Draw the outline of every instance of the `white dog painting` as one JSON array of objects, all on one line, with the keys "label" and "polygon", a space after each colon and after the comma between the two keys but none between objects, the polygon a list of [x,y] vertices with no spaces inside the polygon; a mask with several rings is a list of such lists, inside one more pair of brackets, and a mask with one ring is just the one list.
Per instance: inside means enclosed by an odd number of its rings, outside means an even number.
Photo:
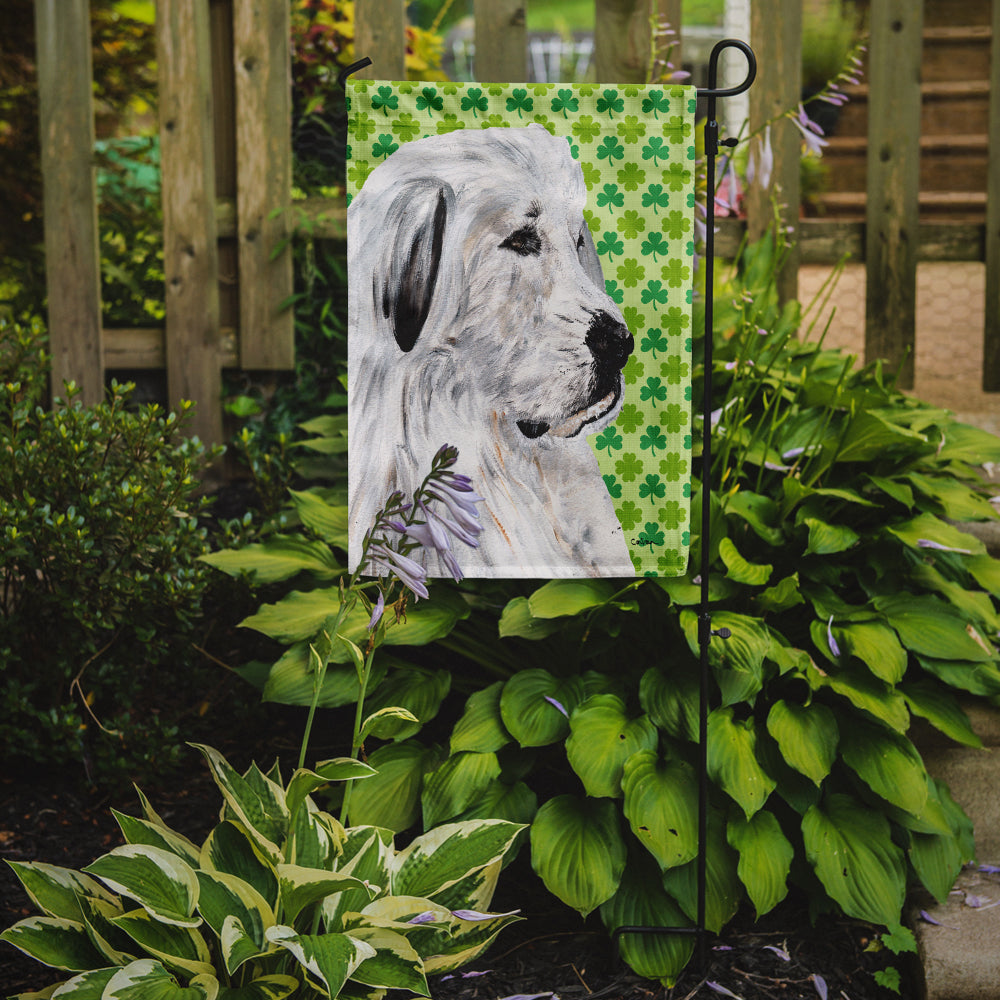
[{"label": "white dog painting", "polygon": [[[394,490],[413,493],[442,443],[458,446],[458,465],[482,497],[480,547],[462,552],[462,568],[469,577],[633,576],[626,540],[587,438],[612,423],[622,405],[623,371],[634,341],[615,302],[607,295],[601,266],[583,215],[587,188],[567,143],[536,124],[525,127],[458,131],[405,143],[369,175],[348,209],[349,281],[350,556],[353,569],[375,514]],[[429,575],[447,575],[432,553],[425,555]]]}]

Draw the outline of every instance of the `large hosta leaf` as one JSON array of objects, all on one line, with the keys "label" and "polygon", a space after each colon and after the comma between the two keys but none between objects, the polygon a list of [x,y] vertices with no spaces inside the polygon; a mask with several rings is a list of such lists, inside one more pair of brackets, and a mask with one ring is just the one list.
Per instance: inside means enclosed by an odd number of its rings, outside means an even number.
[{"label": "large hosta leaf", "polygon": [[403,989],[422,996],[430,996],[421,957],[403,935],[385,928],[360,926],[351,930],[351,936],[372,946],[376,952],[374,956],[363,961],[351,975],[352,980],[373,987],[385,989]]},{"label": "large hosta leaf", "polygon": [[385,745],[370,755],[369,762],[377,771],[375,776],[357,784],[352,790],[350,802],[350,819],[352,825],[368,825],[387,828],[395,832],[401,832],[414,824],[420,815],[420,797],[425,773],[437,764],[439,757],[434,748],[427,748],[412,739],[400,743]]},{"label": "large hosta leaf", "polygon": [[206,871],[227,873],[236,877],[249,884],[274,908],[277,901],[277,877],[273,866],[259,849],[242,824],[225,821],[216,826],[202,846],[200,861],[200,867]]},{"label": "large hosta leaf", "polygon": [[425,827],[429,828],[456,817],[476,801],[500,774],[500,767],[495,753],[461,752],[450,756],[438,769],[426,776],[421,800]]},{"label": "large hosta leaf", "polygon": [[996,659],[996,652],[974,626],[950,606],[931,596],[887,595],[874,598],[875,605],[897,632],[904,646],[921,655],[946,660],[956,659],[980,662]]},{"label": "large hosta leaf", "polygon": [[851,721],[849,738],[842,740],[840,752],[847,765],[878,795],[907,812],[920,815],[927,800],[927,774],[919,754],[907,737],[854,717]]},{"label": "large hosta leaf", "polygon": [[197,865],[199,854],[199,848],[187,838],[162,824],[145,819],[136,818],[112,809],[113,814],[127,842],[131,844],[144,844],[160,848],[175,854],[192,866]]},{"label": "large hosta leaf", "polygon": [[616,589],[610,581],[595,579],[558,579],[550,581],[537,590],[528,598],[529,608],[533,617],[546,619],[579,614],[584,611],[604,605],[614,596]]},{"label": "large hosta leaf", "polygon": [[977,748],[982,746],[982,740],[974,730],[968,716],[951,691],[931,679],[905,682],[900,689],[912,713],[925,719],[947,736],[959,743],[967,746]]},{"label": "large hosta leaf", "polygon": [[300,984],[299,980],[290,976],[279,974],[273,974],[259,977],[243,986],[235,987],[223,987],[218,996],[217,1000],[284,1000],[292,995]]},{"label": "large hosta leaf", "polygon": [[561,679],[542,669],[528,669],[517,673],[505,683],[500,700],[501,715],[504,726],[522,746],[544,746],[564,738],[569,730],[569,716],[584,697],[583,681],[578,677]]},{"label": "large hosta leaf", "polygon": [[448,671],[427,669],[418,667],[408,667],[393,671],[374,691],[366,701],[366,711],[371,712],[392,707],[400,707],[413,714],[415,722],[403,718],[388,718],[379,722],[378,737],[384,739],[403,740],[415,735],[424,724],[436,716],[442,701],[450,689],[451,675]]},{"label": "large hosta leaf", "polygon": [[106,986],[119,971],[117,966],[100,969],[90,970],[73,977],[57,987],[57,992],[52,992],[53,986],[41,993],[17,994],[9,1000],[42,1000],[42,998],[55,997],[59,1000],[102,1000]]},{"label": "large hosta leaf", "polygon": [[719,541],[719,555],[727,568],[727,576],[735,582],[751,586],[762,586],[767,583],[773,570],[773,564],[753,564],[743,557],[731,539],[725,537]]},{"label": "large hosta leaf", "polygon": [[267,584],[288,579],[304,571],[321,580],[329,580],[343,571],[327,544],[295,536],[272,535],[265,542],[248,544],[238,549],[230,549],[209,553],[199,558],[232,576],[248,575],[257,584]]},{"label": "large hosta leaf", "polygon": [[0,933],[0,940],[7,942],[43,964],[59,969],[71,971],[80,971],[103,966],[107,963],[95,949],[82,923],[64,918],[35,916],[20,921]]},{"label": "large hosta leaf", "polygon": [[516,637],[534,640],[542,639],[561,630],[564,625],[557,619],[546,619],[533,617],[527,597],[515,597],[508,602],[503,611],[498,626],[498,633],[501,638]]},{"label": "large hosta leaf", "polygon": [[48,916],[78,921],[83,918],[79,898],[86,895],[114,903],[114,897],[96,879],[71,869],[37,862],[7,861],[34,904]]},{"label": "large hosta leaf", "polygon": [[814,689],[827,688],[847,700],[856,707],[868,712],[899,732],[905,732],[909,724],[909,714],[902,696],[898,691],[873,676],[867,669],[851,665],[841,667],[827,675],[814,666],[810,665],[806,672],[806,678]]},{"label": "large hosta leaf", "polygon": [[907,654],[893,630],[877,622],[860,622],[834,626],[832,631],[842,651],[856,657],[866,664],[873,675],[889,684],[896,684],[903,678],[907,663]]},{"label": "large hosta leaf", "polygon": [[463,714],[454,727],[450,742],[451,753],[461,751],[494,752],[510,742],[511,736],[503,725],[500,708],[500,697],[503,687],[503,681],[498,681],[472,694],[467,700]]},{"label": "large hosta leaf", "polygon": [[201,974],[192,979],[187,987],[180,986],[174,976],[157,961],[148,959],[140,959],[117,971],[107,984],[102,995],[102,1000],[215,1000],[219,992],[219,982],[209,974]]},{"label": "large hosta leaf", "polygon": [[[654,865],[638,856],[630,859],[618,889],[612,897],[600,906],[600,914],[606,928],[612,933],[620,927],[688,927],[692,924],[675,901],[663,889]],[[694,935],[679,934],[624,933],[619,938],[619,952],[632,970],[642,976],[657,980],[670,987],[693,955]]]},{"label": "large hosta leaf", "polygon": [[[712,616],[712,631],[729,630],[729,637],[713,636],[708,647],[708,659],[723,695],[723,704],[728,705],[752,699],[763,685],[763,664],[771,646],[770,634],[761,620],[745,615],[729,612],[715,612]],[[679,618],[693,656],[700,656],[698,616],[693,611],[683,611]]]},{"label": "large hosta leaf", "polygon": [[740,721],[734,719],[732,707],[715,709],[709,716],[707,758],[708,773],[712,780],[739,804],[748,818],[761,808],[777,784],[760,766],[756,754],[757,737],[753,717]]},{"label": "large hosta leaf", "polygon": [[365,960],[375,957],[376,949],[365,942],[346,934],[336,933],[317,935],[299,935],[289,926],[277,925],[268,929],[267,937],[270,942],[289,951],[306,971],[327,990],[330,996],[337,996],[347,980]]},{"label": "large hosta leaf", "polygon": [[[234,876],[218,872],[199,871],[197,875],[200,887],[198,910],[221,941],[227,919],[238,920],[243,936],[249,939],[255,955],[265,949],[264,930],[275,923],[274,913],[265,899],[249,884]],[[238,966],[238,962],[231,963],[227,954],[227,969],[232,975]]]},{"label": "large hosta leaf", "polygon": [[831,795],[823,802],[810,808],[803,819],[802,827],[806,856],[829,895],[837,902],[848,916],[882,925],[898,924],[905,894],[905,866],[901,849],[893,843],[888,822],[882,813],[865,806],[850,796],[838,793]]},{"label": "large hosta leaf", "polygon": [[640,705],[657,726],[676,739],[694,741],[698,740],[699,724],[699,680],[697,672],[692,665],[682,661],[672,665],[669,673],[658,667],[651,667],[643,675],[640,682],[639,695]]},{"label": "large hosta leaf", "polygon": [[303,523],[327,543],[335,545],[346,552],[348,545],[348,508],[343,505],[335,505],[330,503],[316,491],[304,491],[288,490],[296,512]]},{"label": "large hosta leaf", "polygon": [[210,974],[213,970],[210,953],[205,939],[198,930],[160,922],[143,909],[138,909],[111,918],[111,922],[150,954],[164,962],[169,968],[183,971],[188,975]]},{"label": "large hosta leaf", "polygon": [[[352,876],[339,872],[318,870],[295,865],[281,864],[277,866],[284,918],[294,921],[303,908],[317,902],[326,897],[350,889],[366,889],[362,881]],[[369,895],[375,895],[373,889]]]},{"label": "large hosta leaf", "polygon": [[773,705],[767,718],[767,729],[780,747],[782,756],[789,765],[808,777],[818,786],[829,773],[835,759],[839,736],[836,720],[833,713],[828,707],[816,702],[805,705],[778,699]]},{"label": "large hosta leaf", "polygon": [[984,554],[986,550],[983,542],[929,513],[923,513],[907,521],[888,526],[886,530],[914,549],[927,549],[926,543],[974,555]]},{"label": "large hosta leaf", "polygon": [[581,780],[588,795],[596,797],[620,798],[623,766],[628,758],[638,750],[654,750],[658,741],[658,731],[647,715],[631,720],[626,714],[624,701],[614,695],[593,695],[574,710],[570,722],[571,735],[566,742],[566,753],[570,765]]},{"label": "large hosta leaf", "polygon": [[1000,670],[995,664],[988,662],[975,663],[965,660],[942,660],[931,657],[918,656],[917,660],[923,669],[949,686],[977,695],[988,696],[1000,695]]},{"label": "large hosta leaf", "polygon": [[[281,704],[309,706],[317,696],[315,690],[317,677],[310,656],[310,643],[303,641],[291,645],[269,669],[263,682],[262,700]],[[323,677],[318,696],[317,707],[334,708],[356,702],[359,694],[359,682],[357,672],[353,665],[330,663]],[[368,685],[374,689],[384,678],[392,658],[381,655],[374,659]],[[341,641],[334,644],[333,655],[347,659],[346,647]]]},{"label": "large hosta leaf", "polygon": [[730,820],[727,829],[728,843],[740,853],[737,872],[755,908],[758,918],[769,911],[787,895],[787,880],[795,850],[785,836],[774,814],[762,809],[749,820],[738,816]]},{"label": "large hosta leaf", "polygon": [[532,825],[530,837],[532,866],[552,893],[585,916],[613,895],[618,888],[626,862],[626,847],[621,835],[616,804],[606,799],[581,799],[568,794],[548,799],[539,810]]}]

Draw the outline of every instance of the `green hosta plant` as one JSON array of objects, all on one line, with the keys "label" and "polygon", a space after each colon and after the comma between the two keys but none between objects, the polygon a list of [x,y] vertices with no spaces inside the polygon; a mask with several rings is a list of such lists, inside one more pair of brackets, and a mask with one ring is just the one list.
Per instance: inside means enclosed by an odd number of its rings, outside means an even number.
[{"label": "green hosta plant", "polygon": [[453,969],[476,957],[516,915],[487,913],[502,861],[522,827],[500,820],[448,823],[397,850],[389,830],[372,826],[345,827],[318,807],[310,796],[328,782],[370,779],[374,769],[350,757],[297,769],[285,785],[276,767],[265,773],[255,765],[241,775],[215,750],[201,746],[225,803],[219,822],[200,846],[167,826],[140,792],[143,818],[115,814],[127,842],[80,871],[39,863],[10,863],[41,915],[27,918],[4,931],[1,938],[45,964],[70,975],[54,994],[68,1000],[279,1000],[284,997],[379,998],[396,988],[428,997],[427,975]]}]

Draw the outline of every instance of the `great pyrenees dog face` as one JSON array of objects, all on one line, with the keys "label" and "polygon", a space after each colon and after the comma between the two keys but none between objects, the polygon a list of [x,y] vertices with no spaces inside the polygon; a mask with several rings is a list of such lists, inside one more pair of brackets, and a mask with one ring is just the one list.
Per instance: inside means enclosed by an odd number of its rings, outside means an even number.
[{"label": "great pyrenees dog face", "polygon": [[413,491],[443,442],[459,446],[458,471],[467,473],[483,498],[480,549],[458,553],[467,575],[512,576],[632,575],[627,547],[586,437],[610,424],[622,405],[624,367],[634,342],[615,303],[606,293],[601,267],[583,212],[587,195],[582,173],[565,142],[535,124],[523,129],[462,130],[405,144],[370,174],[348,210],[350,300],[349,323],[351,562],[356,565],[364,532],[392,490]]}]

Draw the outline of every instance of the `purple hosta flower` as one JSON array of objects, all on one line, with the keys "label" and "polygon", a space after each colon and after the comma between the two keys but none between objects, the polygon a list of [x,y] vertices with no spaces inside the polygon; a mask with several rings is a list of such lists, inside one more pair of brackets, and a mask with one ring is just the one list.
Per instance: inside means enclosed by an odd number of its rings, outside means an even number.
[{"label": "purple hosta flower", "polygon": [[558,700],[551,696],[545,695],[544,700],[548,702],[556,708],[563,715],[568,718],[569,714],[563,705]]},{"label": "purple hosta flower", "polygon": [[409,919],[406,923],[418,925],[433,922],[436,920],[436,914],[432,911],[425,911]]},{"label": "purple hosta flower", "polygon": [[725,214],[738,214],[739,205],[742,195],[740,188],[739,181],[732,158],[728,157],[728,161],[723,180],[716,192],[715,197],[716,211]]},{"label": "purple hosta flower", "polygon": [[465,909],[458,909],[456,910],[451,910],[452,915],[462,920],[473,922],[485,921],[500,917],[514,916],[520,913],[519,909],[503,913],[489,913]]},{"label": "purple hosta flower", "polygon": [[378,598],[369,621],[367,628],[369,632],[373,631],[379,623],[384,612],[385,604],[384,595],[380,589],[378,593]]},{"label": "purple hosta flower", "polygon": [[917,547],[971,555],[972,551],[968,549],[953,547],[928,539],[919,538],[917,541]]},{"label": "purple hosta flower", "polygon": [[714,992],[732,998],[735,1000],[742,1000],[742,998],[724,986],[714,981],[707,981],[705,985]]},{"label": "purple hosta flower", "polygon": [[763,190],[769,189],[774,165],[774,156],[771,141],[771,126],[767,125],[762,136],[757,137],[757,142],[751,145],[747,169],[747,180],[750,185],[757,181]]},{"label": "purple hosta flower", "polygon": [[482,971],[470,971],[453,974],[448,974],[441,977],[440,981],[443,982],[453,979],[459,978],[464,979],[476,978],[490,974],[494,970],[484,970]]},{"label": "purple hosta flower", "polygon": [[814,987],[821,1000],[827,1000],[828,996],[828,987],[823,977],[817,974],[813,974],[810,978],[812,979]]},{"label": "purple hosta flower", "polygon": [[765,945],[763,948],[772,952],[785,962],[790,962],[790,953],[784,948],[772,945]]},{"label": "purple hosta flower", "polygon": [[827,634],[828,643],[830,650],[834,657],[839,658],[841,655],[841,650],[833,635],[832,630],[833,615],[831,614],[828,621]]},{"label": "purple hosta flower", "polygon": [[425,492],[427,496],[443,502],[454,520],[474,540],[466,544],[475,544],[474,539],[481,531],[478,512],[474,505],[484,499],[473,492],[469,478],[458,474],[450,473],[447,478],[438,478],[429,485]]},{"label": "purple hosta flower", "polygon": [[385,573],[394,573],[404,585],[419,597],[427,598],[429,594],[426,585],[426,569],[414,560],[394,550],[384,543],[374,543],[369,547],[368,554],[371,564]]},{"label": "purple hosta flower", "polygon": [[1000,874],[1000,866],[985,864],[983,865],[979,865],[977,870],[983,873],[990,874]]},{"label": "purple hosta flower", "polygon": [[791,120],[801,134],[808,152],[818,156],[822,156],[822,149],[829,143],[821,136],[825,135],[822,128],[809,117],[801,103],[800,102],[797,115],[790,113]]}]

